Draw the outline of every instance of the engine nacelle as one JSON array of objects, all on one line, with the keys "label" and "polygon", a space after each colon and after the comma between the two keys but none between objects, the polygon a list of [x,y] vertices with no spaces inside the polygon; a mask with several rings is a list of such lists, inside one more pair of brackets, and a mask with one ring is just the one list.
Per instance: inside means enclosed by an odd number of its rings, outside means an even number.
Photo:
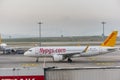
[{"label": "engine nacelle", "polygon": [[55,54],[54,56],[53,54],[53,61],[60,61],[64,60],[64,59],[63,55],[59,55]]}]

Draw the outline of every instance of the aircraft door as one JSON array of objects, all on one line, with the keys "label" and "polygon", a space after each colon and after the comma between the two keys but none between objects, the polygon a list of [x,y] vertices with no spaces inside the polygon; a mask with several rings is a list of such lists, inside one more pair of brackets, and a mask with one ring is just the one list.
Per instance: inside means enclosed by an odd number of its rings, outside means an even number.
[{"label": "aircraft door", "polygon": [[35,48],[35,54],[38,55],[39,55],[39,48]]}]

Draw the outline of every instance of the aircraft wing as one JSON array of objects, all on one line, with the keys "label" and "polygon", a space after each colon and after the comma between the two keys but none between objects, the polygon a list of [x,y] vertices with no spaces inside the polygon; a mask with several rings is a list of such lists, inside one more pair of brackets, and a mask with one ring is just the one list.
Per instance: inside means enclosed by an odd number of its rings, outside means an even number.
[{"label": "aircraft wing", "polygon": [[75,55],[84,53],[88,50],[89,46],[88,44],[85,49],[81,52],[76,52],[64,53],[58,55],[68,56],[66,57],[70,56],[68,57]]}]

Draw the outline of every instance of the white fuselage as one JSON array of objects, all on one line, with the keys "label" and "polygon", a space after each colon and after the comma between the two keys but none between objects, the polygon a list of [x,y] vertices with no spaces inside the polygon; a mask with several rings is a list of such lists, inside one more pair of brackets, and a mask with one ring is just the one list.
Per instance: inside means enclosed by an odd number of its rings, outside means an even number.
[{"label": "white fuselage", "polygon": [[[48,57],[53,57],[53,55],[70,55],[72,57],[80,57],[78,56],[85,57],[90,56],[99,55],[111,52],[116,51],[116,47],[108,47],[94,46],[89,46],[89,47],[86,52],[81,52],[87,47],[85,46],[70,46],[72,47],[68,46],[63,47],[57,46],[59,47],[35,47],[30,49],[24,53],[25,56],[38,57],[45,57],[43,56]],[[75,52],[75,56],[74,54]],[[77,53],[79,54],[76,54]]]},{"label": "white fuselage", "polygon": [[0,50],[5,50],[7,48],[7,44],[3,43],[1,43],[0,46]]}]

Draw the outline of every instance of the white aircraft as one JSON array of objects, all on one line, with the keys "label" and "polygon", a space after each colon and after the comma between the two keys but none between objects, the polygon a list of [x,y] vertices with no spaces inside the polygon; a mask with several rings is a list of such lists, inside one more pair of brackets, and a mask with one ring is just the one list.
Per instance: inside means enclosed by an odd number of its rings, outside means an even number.
[{"label": "white aircraft", "polygon": [[7,44],[6,43],[2,43],[1,34],[0,36],[0,50],[4,50],[7,46]]},{"label": "white aircraft", "polygon": [[114,47],[115,43],[116,45],[116,40],[118,32],[119,31],[113,31],[105,40],[100,46],[88,46],[90,45],[84,46],[62,46],[64,47],[59,46],[55,47],[57,46],[53,47],[34,47],[30,49],[23,54],[26,56],[38,58],[36,60],[37,63],[40,56],[41,57],[52,57],[53,59],[53,61],[62,61],[66,59],[69,61],[67,62],[72,62],[71,58],[78,57],[86,57],[90,56],[101,55],[107,53],[113,52],[119,50],[119,48],[118,47]]}]

